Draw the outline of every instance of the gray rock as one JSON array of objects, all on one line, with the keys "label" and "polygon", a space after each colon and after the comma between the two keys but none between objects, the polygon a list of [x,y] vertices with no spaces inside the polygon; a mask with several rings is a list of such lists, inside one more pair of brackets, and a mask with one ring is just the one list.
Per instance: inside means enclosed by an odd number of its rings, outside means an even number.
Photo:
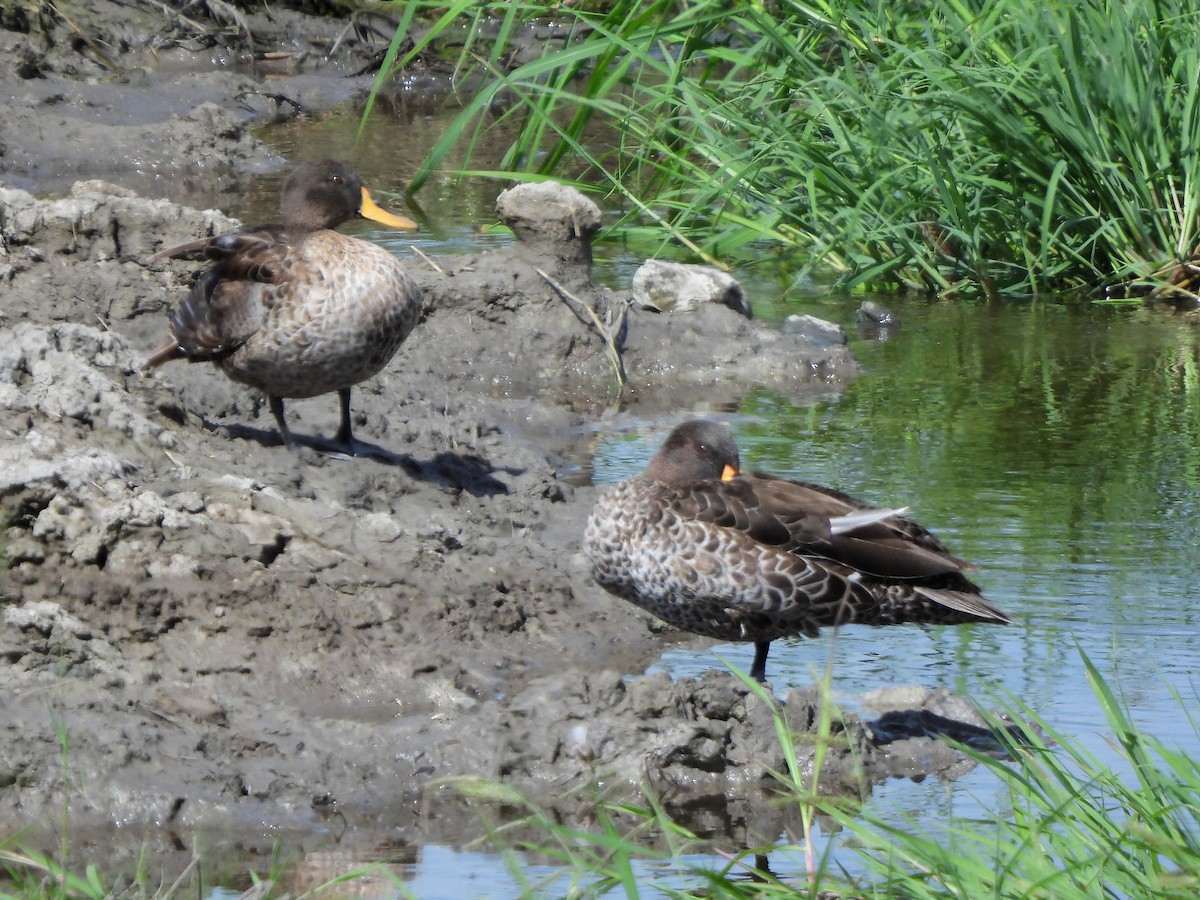
[{"label": "gray rock", "polygon": [[740,284],[732,276],[713,267],[652,260],[647,260],[636,272],[632,281],[633,298],[642,306],[663,311],[686,311],[708,303],[721,304],[749,318],[752,314],[750,305]]},{"label": "gray rock", "polygon": [[591,265],[591,239],[601,224],[601,213],[596,204],[575,189],[555,182],[521,184],[500,193],[496,202],[496,211],[503,222],[512,229],[518,241],[518,248],[539,259],[543,266],[555,259],[563,263]]},{"label": "gray rock", "polygon": [[856,318],[860,323],[884,326],[894,326],[899,324],[899,319],[894,312],[878,303],[870,300],[864,300],[856,312]]},{"label": "gray rock", "polygon": [[900,319],[893,311],[871,300],[865,300],[858,309],[855,316],[861,337],[873,340],[887,340],[900,326]]},{"label": "gray rock", "polygon": [[123,259],[144,259],[163,247],[206,236],[236,229],[238,222],[215,210],[196,210],[163,200],[149,200],[134,196],[127,190],[102,181],[76,182],[69,197],[42,202],[24,190],[0,186],[0,256],[19,270],[48,257],[66,254],[81,260],[103,261]]},{"label": "gray rock", "polygon": [[847,338],[843,329],[836,324],[808,314],[795,314],[787,317],[783,325],[784,333],[804,338],[815,347],[822,349],[839,347],[847,344]]}]

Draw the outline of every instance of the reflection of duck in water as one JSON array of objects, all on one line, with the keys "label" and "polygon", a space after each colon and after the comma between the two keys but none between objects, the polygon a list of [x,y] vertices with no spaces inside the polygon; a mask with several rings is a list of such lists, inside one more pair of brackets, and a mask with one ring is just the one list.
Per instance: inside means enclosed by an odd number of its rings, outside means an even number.
[{"label": "reflection of duck in water", "polygon": [[933,534],[893,510],[875,510],[847,495],[818,486],[760,474],[740,475],[738,449],[729,431],[712,422],[692,420],[674,429],[643,475],[633,476],[601,494],[588,523],[584,543],[594,577],[607,590],[641,607],[674,627],[722,640],[755,642],[756,652],[750,675],[763,682],[770,640],[790,635],[816,636],[820,627],[847,624],[1010,622],[1009,617],[986,600],[963,573],[969,564],[950,555]]},{"label": "reflection of duck in water", "polygon": [[177,359],[214,362],[232,379],[264,391],[285,444],[295,446],[283,415],[283,398],[305,398],[338,391],[342,417],[333,448],[353,455],[355,446],[350,421],[350,387],[381,371],[419,320],[421,292],[394,256],[376,245],[331,230],[357,215],[400,229],[417,229],[414,222],[377,207],[356,173],[340,162],[327,160],[305,164],[292,173],[282,188],[282,223],[188,243],[157,253],[152,260],[198,253],[215,263],[196,283],[170,320],[171,339],[156,350],[145,363],[146,369]]}]

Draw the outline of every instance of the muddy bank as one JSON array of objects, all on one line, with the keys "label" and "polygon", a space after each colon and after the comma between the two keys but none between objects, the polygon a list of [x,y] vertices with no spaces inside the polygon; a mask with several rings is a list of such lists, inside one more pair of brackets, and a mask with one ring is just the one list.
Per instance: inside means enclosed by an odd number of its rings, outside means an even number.
[{"label": "muddy bank", "polygon": [[[784,815],[760,803],[767,770],[783,766],[767,707],[724,673],[676,683],[662,675],[637,677],[664,646],[662,628],[590,583],[578,543],[595,490],[564,475],[587,463],[594,441],[639,417],[718,408],[763,383],[796,398],[835,390],[857,371],[849,352],[775,331],[716,303],[681,312],[654,312],[591,283],[589,240],[599,216],[584,198],[551,185],[504,195],[497,211],[518,237],[506,250],[408,262],[425,295],[425,319],[382,375],[354,390],[355,432],[381,449],[374,457],[343,461],[282,448],[262,399],[206,366],[174,365],[147,377],[138,369],[197,270],[192,264],[146,262],[161,247],[235,227],[227,218],[94,181],[76,185],[61,200],[39,200],[12,184],[32,176],[7,152],[0,204],[0,544],[0,693],[0,826],[46,822],[69,804],[73,825],[318,828],[331,820],[451,841],[473,831],[468,808],[429,817],[427,787],[458,774],[498,779],[546,800],[585,810],[588,784],[651,785],[672,803],[713,811],[711,830],[770,840]],[[844,720],[840,749],[826,765],[828,787],[860,793],[888,774],[953,773],[961,762],[934,739]],[[289,421],[298,433],[332,433],[337,421],[334,397],[289,404]],[[266,158],[217,142],[213,152],[230,171],[246,172]],[[797,731],[812,726],[812,697],[794,692],[785,713]],[[116,155],[133,127],[111,123],[91,139]],[[610,340],[619,346],[628,388],[617,404]],[[59,74],[50,50],[33,80]],[[34,33],[7,32],[8,54]],[[42,165],[70,167],[49,152]]]}]

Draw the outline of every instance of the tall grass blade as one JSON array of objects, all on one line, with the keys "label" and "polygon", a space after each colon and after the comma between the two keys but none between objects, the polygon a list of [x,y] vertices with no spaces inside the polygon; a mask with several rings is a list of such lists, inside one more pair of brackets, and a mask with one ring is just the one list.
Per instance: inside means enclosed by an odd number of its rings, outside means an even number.
[{"label": "tall grass blade", "polygon": [[455,75],[474,90],[411,184],[414,192],[443,170],[452,149],[465,150],[464,172],[484,130],[505,127],[510,142],[503,174],[511,178],[558,176],[620,201],[626,213],[611,229],[651,228],[697,257],[732,259],[778,249],[802,261],[801,275],[828,278],[848,286],[904,287],[987,296],[1154,281],[1168,273],[1200,243],[1200,9],[1182,0],[1083,0],[1074,4],[953,0],[725,4],[716,0],[621,0],[610,5],[564,4],[553,12],[571,39],[514,68],[503,68],[504,51],[545,8],[538,4],[459,3],[440,9],[428,33],[405,55],[390,54],[387,66],[401,65],[462,21],[499,21],[485,50],[475,38],[459,59]]}]

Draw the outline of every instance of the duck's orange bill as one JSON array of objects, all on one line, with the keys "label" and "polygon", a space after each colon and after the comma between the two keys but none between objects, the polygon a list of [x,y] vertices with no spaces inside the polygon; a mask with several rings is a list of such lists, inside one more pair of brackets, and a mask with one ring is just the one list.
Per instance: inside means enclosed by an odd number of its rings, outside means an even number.
[{"label": "duck's orange bill", "polygon": [[363,186],[361,205],[358,213],[365,218],[394,228],[406,230],[418,230],[419,226],[410,219],[390,212],[378,206],[374,201],[367,188]]},{"label": "duck's orange bill", "polygon": [[730,465],[726,465],[723,470],[721,476],[721,481],[729,481],[736,477],[740,472],[734,467]]}]

